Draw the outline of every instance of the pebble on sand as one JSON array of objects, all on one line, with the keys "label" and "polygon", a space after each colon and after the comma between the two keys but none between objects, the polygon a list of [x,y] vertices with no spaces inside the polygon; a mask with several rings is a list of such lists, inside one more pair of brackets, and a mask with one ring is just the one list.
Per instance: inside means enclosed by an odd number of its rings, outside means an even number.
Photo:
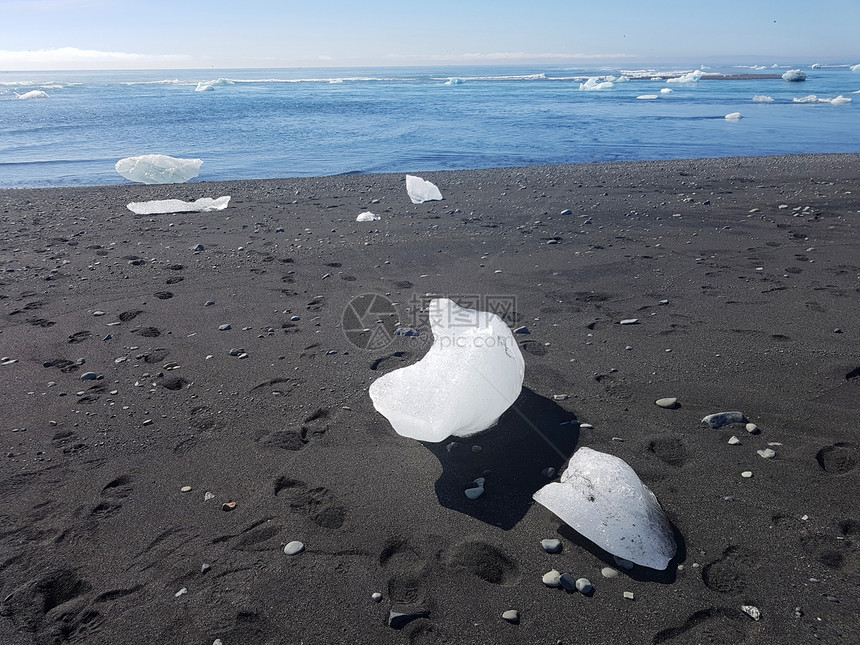
[{"label": "pebble on sand", "polygon": [[757,607],[750,605],[741,605],[741,610],[749,616],[756,621],[760,620],[761,616],[761,612]]},{"label": "pebble on sand", "polygon": [[227,502],[223,504],[222,505],[222,510],[226,512],[232,511],[236,508],[237,504],[235,501],[230,501],[232,502]]},{"label": "pebble on sand", "polygon": [[772,459],[776,455],[775,451],[769,448],[767,448],[762,450],[758,450],[757,453],[760,456],[765,459]]},{"label": "pebble on sand", "polygon": [[484,492],[483,486],[478,486],[465,490],[465,495],[471,500],[475,500],[481,496]]},{"label": "pebble on sand", "polygon": [[587,595],[593,591],[593,586],[587,578],[578,578],[575,584],[576,588],[579,592]]},{"label": "pebble on sand", "polygon": [[569,591],[576,591],[576,581],[569,573],[565,573],[561,575],[559,580],[561,587]]},{"label": "pebble on sand", "polygon": [[371,595],[371,599],[375,602],[381,602],[383,598],[382,594],[379,592],[375,592]]},{"label": "pebble on sand", "polygon": [[502,615],[502,618],[506,621],[512,624],[516,624],[519,623],[519,614],[517,610],[506,610]]},{"label": "pebble on sand", "polygon": [[542,539],[541,544],[542,548],[548,553],[554,554],[562,552],[562,544],[560,540],[556,539]]},{"label": "pebble on sand", "polygon": [[747,420],[741,411],[731,411],[729,412],[723,412],[707,415],[701,420],[701,424],[709,426],[711,428],[716,429],[728,425],[736,423],[745,423]]},{"label": "pebble on sand", "polygon": [[192,489],[192,487],[187,485],[182,487],[181,487],[180,491],[184,493],[190,492]]},{"label": "pebble on sand", "polygon": [[631,325],[638,324],[638,319],[634,318],[630,319],[627,319],[621,320],[619,324],[622,325]]},{"label": "pebble on sand", "polygon": [[741,443],[737,436],[732,436],[728,441],[729,446],[730,445],[738,445]]},{"label": "pebble on sand", "polygon": [[740,475],[744,478],[751,478],[754,476],[753,475],[752,471],[743,471]]},{"label": "pebble on sand", "polygon": [[619,571],[611,567],[603,567],[601,571],[602,576],[609,579],[618,577],[621,573]]},{"label": "pebble on sand", "polygon": [[633,592],[628,591],[624,591],[622,596],[626,599],[630,600],[634,600],[635,596]]},{"label": "pebble on sand", "polygon": [[231,325],[229,324],[223,324],[218,327],[219,331],[226,331],[232,329]]},{"label": "pebble on sand", "polygon": [[542,576],[542,580],[543,584],[549,587],[560,587],[561,585],[560,579],[561,575],[557,570],[553,569],[546,573]]},{"label": "pebble on sand", "polygon": [[655,404],[660,407],[668,409],[672,409],[678,407],[677,398],[673,397],[664,397],[666,398],[661,398],[655,401]]},{"label": "pebble on sand", "polygon": [[747,423],[745,427],[746,431],[751,434],[753,434],[757,433],[758,429],[757,425],[753,423]]},{"label": "pebble on sand", "polygon": [[294,540],[289,542],[284,548],[284,553],[287,555],[295,555],[301,553],[304,549],[304,544],[300,541]]}]

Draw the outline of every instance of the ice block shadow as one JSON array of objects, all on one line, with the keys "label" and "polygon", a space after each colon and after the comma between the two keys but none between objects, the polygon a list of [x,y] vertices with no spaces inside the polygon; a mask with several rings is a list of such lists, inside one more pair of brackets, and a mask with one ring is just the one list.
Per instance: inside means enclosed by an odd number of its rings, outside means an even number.
[{"label": "ice block shadow", "polygon": [[[444,471],[434,486],[441,506],[469,515],[486,523],[508,530],[514,527],[533,504],[532,494],[551,480],[541,473],[550,466],[559,472],[575,450],[579,435],[579,425],[575,414],[524,387],[522,392],[512,407],[503,414],[496,426],[471,437],[452,437],[440,443],[421,442],[439,461]],[[463,491],[473,485],[473,479],[485,477],[485,493],[476,500],[469,500]],[[480,452],[473,451],[473,446],[480,446]],[[457,444],[448,448],[453,440]]]}]

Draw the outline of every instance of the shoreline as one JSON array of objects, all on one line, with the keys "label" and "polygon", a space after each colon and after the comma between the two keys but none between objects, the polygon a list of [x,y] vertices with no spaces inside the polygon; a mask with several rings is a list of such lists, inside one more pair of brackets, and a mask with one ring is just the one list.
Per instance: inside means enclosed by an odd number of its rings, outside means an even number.
[{"label": "shoreline", "polygon": [[[848,643],[856,621],[860,526],[857,509],[860,348],[860,154],[823,154],[544,166],[414,173],[437,184],[445,199],[414,206],[406,195],[403,173],[143,185],[1,190],[0,198],[0,348],[4,422],[0,428],[0,640],[11,645],[50,642],[284,643],[520,643],[593,642]],[[428,293],[481,307],[510,297],[504,322],[529,331],[515,336],[525,361],[524,392],[496,426],[453,446],[405,440],[374,409],[366,390],[378,376],[420,360],[430,343],[421,311]],[[623,458],[658,498],[674,528],[679,551],[665,572],[638,567],[610,579],[601,573],[615,561],[530,498],[579,446]],[[350,316],[366,293],[388,302],[399,325],[420,331],[376,348],[354,329]],[[128,201],[232,196],[226,211],[138,216],[126,209]],[[551,569],[591,580],[592,596],[545,587],[540,578]],[[758,429],[701,427],[705,414],[740,410]],[[486,493],[472,501],[462,493],[478,475],[486,478]],[[561,554],[543,552],[545,538],[562,540]],[[305,551],[290,557],[282,549],[296,539]],[[676,410],[654,405],[662,397],[678,397]],[[381,216],[377,222],[355,222],[367,209]],[[501,618],[511,608],[520,612],[518,625]],[[741,609],[750,604],[762,612],[758,621]],[[392,610],[410,616],[389,627]]]}]

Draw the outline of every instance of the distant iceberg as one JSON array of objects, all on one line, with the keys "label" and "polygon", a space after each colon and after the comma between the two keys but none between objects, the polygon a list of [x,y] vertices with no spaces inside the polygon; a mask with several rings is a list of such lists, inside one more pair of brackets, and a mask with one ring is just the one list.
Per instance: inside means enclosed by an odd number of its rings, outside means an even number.
[{"label": "distant iceberg", "polygon": [[785,72],[782,76],[783,79],[790,82],[801,82],[806,80],[806,73],[799,69],[793,69]]},{"label": "distant iceberg", "polygon": [[700,70],[694,70],[694,71],[684,74],[678,77],[665,79],[667,83],[686,84],[698,82],[702,77],[704,73]]},{"label": "distant iceberg", "polygon": [[160,184],[183,183],[199,175],[199,169],[203,162],[201,159],[182,159],[159,154],[150,154],[133,157],[123,158],[115,164],[115,169],[120,175],[129,180],[146,184]]},{"label": "distant iceberg", "polygon": [[579,89],[581,91],[599,91],[611,89],[615,84],[611,81],[601,81],[599,77],[590,77],[585,82],[580,84]]},{"label": "distant iceberg", "polygon": [[17,95],[17,98],[21,100],[40,99],[46,99],[50,96],[45,92],[40,90],[33,90],[27,92],[23,94]]},{"label": "distant iceberg", "polygon": [[758,103],[771,103],[775,101],[772,97],[765,95],[755,95],[752,100]]}]

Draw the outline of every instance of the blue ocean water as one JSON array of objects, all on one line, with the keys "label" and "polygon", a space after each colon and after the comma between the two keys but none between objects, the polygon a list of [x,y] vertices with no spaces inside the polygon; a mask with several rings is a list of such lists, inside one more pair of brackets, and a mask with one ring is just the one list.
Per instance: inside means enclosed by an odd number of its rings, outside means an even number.
[{"label": "blue ocean water", "polygon": [[[154,153],[205,160],[197,181],[384,172],[412,172],[548,164],[804,153],[860,152],[860,72],[845,66],[805,66],[806,82],[788,82],[777,76],[789,69],[740,66],[704,68],[705,77],[685,83],[669,82],[660,76],[676,76],[692,70],[673,66],[650,69],[543,67],[481,67],[211,70],[95,72],[0,72],[0,188],[124,184],[113,165],[123,157]],[[579,88],[591,77],[613,86],[591,92]],[[821,100],[843,96],[851,102],[795,101],[813,95]],[[752,75],[749,79],[711,78],[720,75]],[[741,112],[741,121],[726,121],[725,114]],[[768,102],[754,102],[756,95],[773,98]],[[657,95],[656,100],[639,100],[641,95]]]}]

